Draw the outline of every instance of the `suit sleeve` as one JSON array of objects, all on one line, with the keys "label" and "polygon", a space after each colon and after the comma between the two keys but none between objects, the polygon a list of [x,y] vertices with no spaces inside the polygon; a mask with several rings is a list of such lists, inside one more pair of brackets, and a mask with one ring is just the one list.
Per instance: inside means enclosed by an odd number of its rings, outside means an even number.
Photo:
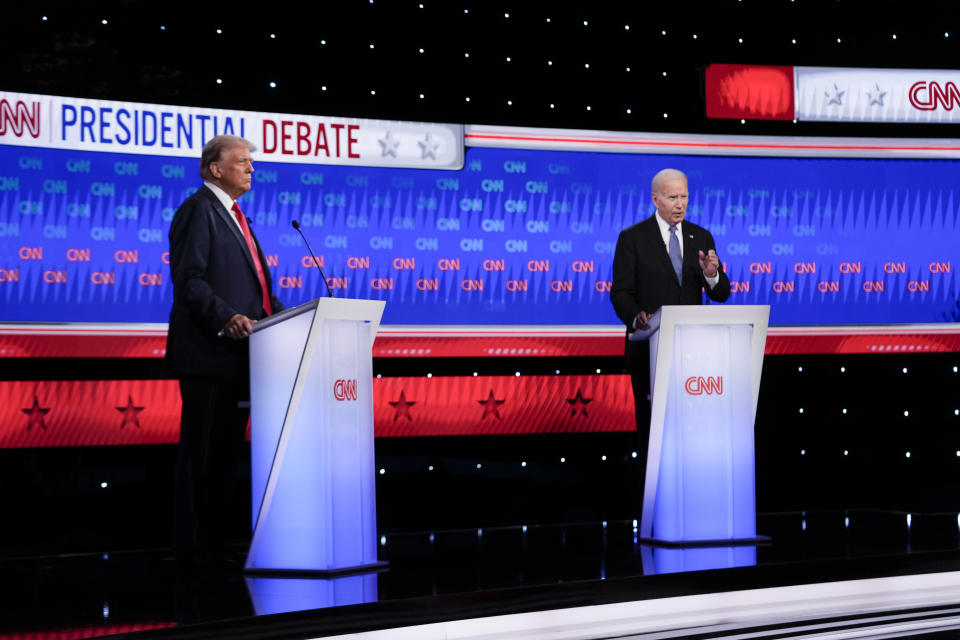
[{"label": "suit sleeve", "polygon": [[636,243],[630,240],[625,230],[619,234],[614,256],[612,282],[610,298],[618,317],[622,320],[627,327],[631,328],[634,320],[641,310],[637,301],[637,262]]},{"label": "suit sleeve", "polygon": [[[730,283],[727,276],[724,271],[722,260],[718,268],[719,280],[715,286],[711,288],[707,283],[701,270],[700,276],[703,280],[703,287],[708,297],[713,300],[719,302],[724,302],[729,298],[731,291]],[[706,247],[707,251],[712,250],[716,251],[715,243],[711,233],[706,230]]]},{"label": "suit sleeve", "polygon": [[178,302],[186,307],[196,322],[212,334],[218,333],[237,312],[216,294],[205,278],[212,244],[211,211],[196,200],[188,200],[174,217],[170,231],[170,262],[174,291]]}]

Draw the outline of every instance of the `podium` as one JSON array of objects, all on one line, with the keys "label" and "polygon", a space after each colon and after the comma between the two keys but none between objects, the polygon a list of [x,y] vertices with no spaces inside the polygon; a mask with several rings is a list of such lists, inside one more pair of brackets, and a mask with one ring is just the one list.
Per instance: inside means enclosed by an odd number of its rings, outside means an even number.
[{"label": "podium", "polygon": [[372,346],[385,305],[384,301],[320,298],[257,322],[250,337],[252,539],[244,568],[250,573],[305,572],[324,575],[370,570],[387,564],[377,561],[377,547],[372,382]]},{"label": "podium", "polygon": [[757,536],[754,449],[754,426],[770,306],[725,305],[721,306],[663,306],[651,321],[651,329],[631,335],[631,339],[650,339],[651,421],[639,537],[646,542],[669,546],[693,546],[751,544],[768,539]]}]

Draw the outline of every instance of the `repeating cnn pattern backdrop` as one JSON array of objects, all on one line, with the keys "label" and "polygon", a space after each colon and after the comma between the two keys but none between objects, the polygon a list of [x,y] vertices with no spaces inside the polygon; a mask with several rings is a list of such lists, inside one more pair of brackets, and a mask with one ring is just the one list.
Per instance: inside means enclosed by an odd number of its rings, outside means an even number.
[{"label": "repeating cnn pattern backdrop", "polygon": [[[648,181],[657,170],[667,166],[684,170],[691,180],[688,219],[711,229],[734,288],[730,303],[771,304],[773,324],[823,324],[957,321],[960,317],[955,269],[960,199],[954,180],[959,163],[946,160],[789,159],[636,155],[470,148],[462,171],[448,171],[257,163],[253,190],[240,200],[265,250],[278,296],[292,306],[327,293],[301,239],[289,225],[294,218],[302,223],[336,295],[387,300],[386,324],[610,324],[618,322],[607,299],[617,233],[652,213]],[[179,203],[200,185],[195,159],[2,146],[0,155],[0,321],[165,322],[171,302],[166,230]]]}]

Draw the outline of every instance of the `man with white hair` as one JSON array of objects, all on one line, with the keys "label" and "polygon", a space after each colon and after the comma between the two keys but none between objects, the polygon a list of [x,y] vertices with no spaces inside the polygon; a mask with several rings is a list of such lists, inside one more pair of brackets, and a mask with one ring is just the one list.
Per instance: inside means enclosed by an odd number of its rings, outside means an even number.
[{"label": "man with white hair", "polygon": [[[627,336],[635,330],[647,328],[649,317],[663,305],[702,305],[704,292],[710,299],[720,302],[726,301],[730,294],[730,284],[716,253],[714,239],[709,231],[685,219],[689,195],[686,174],[674,169],[663,169],[653,177],[651,188],[656,214],[622,231],[619,236],[615,251],[610,299],[617,314],[626,326]],[[649,432],[649,347],[646,341],[626,341],[626,364],[631,376],[635,402],[640,460],[645,462]],[[641,468],[640,482],[642,486],[644,472]]]},{"label": "man with white hair", "polygon": [[173,297],[165,362],[178,375],[182,400],[181,426],[176,465],[175,547],[179,561],[190,565],[239,567],[239,558],[230,547],[230,529],[239,521],[238,498],[247,494],[235,474],[243,455],[248,412],[237,405],[249,399],[248,338],[256,321],[284,308],[273,294],[266,259],[236,199],[251,189],[253,143],[236,136],[215,136],[203,147],[200,170],[204,185],[184,201],[174,215],[169,233]]}]

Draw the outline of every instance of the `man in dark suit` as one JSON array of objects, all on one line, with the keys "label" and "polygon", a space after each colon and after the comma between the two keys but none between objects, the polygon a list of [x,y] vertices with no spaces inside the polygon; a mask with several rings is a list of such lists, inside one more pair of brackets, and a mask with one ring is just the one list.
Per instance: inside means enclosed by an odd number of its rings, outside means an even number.
[{"label": "man in dark suit", "polygon": [[[708,230],[684,220],[689,197],[687,177],[681,172],[673,169],[664,169],[653,177],[651,189],[656,211],[654,215],[622,231],[619,236],[614,256],[611,301],[617,314],[626,326],[627,336],[635,330],[648,328],[648,317],[664,305],[702,304],[704,291],[710,299],[723,303],[730,295],[730,284],[715,251],[714,239]],[[626,341],[626,366],[630,373],[635,400],[639,457],[645,463],[649,431],[649,344],[645,341],[632,342]]]},{"label": "man in dark suit", "polygon": [[237,136],[217,136],[207,143],[202,152],[200,172],[205,184],[178,207],[169,232],[173,296],[165,362],[178,375],[182,400],[181,429],[176,468],[175,546],[178,559],[189,564],[229,564],[236,559],[229,546],[230,525],[237,522],[237,495],[246,495],[235,477],[243,453],[248,412],[237,405],[249,399],[248,338],[257,320],[284,309],[273,294],[266,259],[236,200],[251,188],[253,144]]}]

